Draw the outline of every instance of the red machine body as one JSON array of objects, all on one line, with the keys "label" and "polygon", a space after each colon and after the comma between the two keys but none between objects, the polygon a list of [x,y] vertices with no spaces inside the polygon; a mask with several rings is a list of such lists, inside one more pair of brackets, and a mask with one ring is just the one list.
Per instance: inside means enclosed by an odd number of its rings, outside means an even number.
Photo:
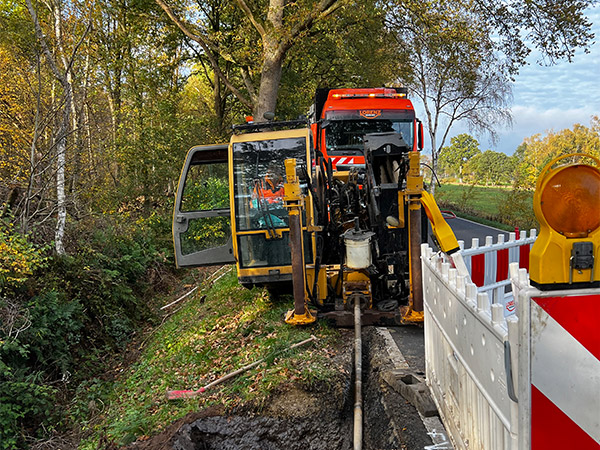
[{"label": "red machine body", "polygon": [[331,160],[333,170],[348,170],[353,167],[364,167],[365,161],[363,150],[363,136],[372,133],[398,132],[414,151],[420,148],[419,144],[422,140],[422,127],[416,118],[412,102],[406,98],[407,92],[406,88],[350,88],[348,89],[318,89],[316,93],[311,126],[316,147],[322,154],[326,161]]}]

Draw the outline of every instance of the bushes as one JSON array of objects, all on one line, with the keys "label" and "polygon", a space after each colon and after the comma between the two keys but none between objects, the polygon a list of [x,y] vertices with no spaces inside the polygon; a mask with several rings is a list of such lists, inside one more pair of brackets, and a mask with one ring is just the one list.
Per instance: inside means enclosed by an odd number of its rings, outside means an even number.
[{"label": "bushes", "polygon": [[533,209],[533,192],[528,190],[514,188],[510,191],[507,191],[503,200],[499,205],[499,215],[503,220],[503,222],[514,227],[519,227],[523,230],[528,230],[534,228],[539,229],[539,224],[535,216]]},{"label": "bushes", "polygon": [[80,309],[78,304],[59,302],[55,292],[49,292],[33,298],[23,311],[20,327],[20,332],[11,334],[2,329],[0,345],[0,449],[8,449],[20,446],[23,442],[22,435],[26,433],[32,437],[41,437],[41,429],[51,430],[57,421],[58,412],[54,407],[58,389],[52,385],[58,380],[68,378],[69,370],[73,370],[74,356],[71,352],[73,346],[77,345],[78,335],[83,325],[80,319]]},{"label": "bushes", "polygon": [[[67,392],[78,392],[78,385],[87,379],[104,376],[106,356],[124,349],[140,326],[154,319],[153,309],[148,299],[154,295],[155,281],[159,278],[148,273],[165,273],[164,265],[173,257],[151,230],[164,228],[164,222],[156,218],[122,224],[102,218],[102,223],[89,227],[96,230],[90,234],[81,232],[68,257],[48,256],[48,248],[37,248],[5,222],[0,222],[0,362],[0,450],[26,447],[26,438],[40,438],[55,429],[82,421],[87,407],[75,405],[71,413],[55,406]],[[94,401],[89,396],[77,395],[88,404]]]},{"label": "bushes", "polygon": [[46,259],[43,255],[43,249],[38,249],[29,242],[25,236],[15,233],[13,224],[0,219],[0,295],[7,291],[13,290],[23,283],[35,270],[43,265]]},{"label": "bushes", "polygon": [[5,450],[24,447],[23,433],[26,433],[33,437],[39,437],[40,429],[35,427],[42,423],[47,426],[46,430],[51,431],[49,418],[53,416],[55,389],[47,385],[35,382],[36,374],[27,377],[21,381],[5,380],[6,376],[0,367],[0,375],[2,379],[0,383],[0,449]]}]

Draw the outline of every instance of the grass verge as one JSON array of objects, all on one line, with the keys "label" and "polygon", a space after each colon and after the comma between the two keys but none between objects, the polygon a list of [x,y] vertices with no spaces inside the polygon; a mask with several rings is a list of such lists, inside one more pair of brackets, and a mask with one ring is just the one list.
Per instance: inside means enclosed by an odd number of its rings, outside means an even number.
[{"label": "grass verge", "polygon": [[452,184],[445,184],[435,190],[436,200],[441,209],[451,210],[458,216],[480,223],[508,231],[514,231],[515,226],[525,230],[539,227],[533,212],[532,192],[524,191],[517,191],[507,188]]},{"label": "grass verge", "polygon": [[[239,285],[234,269],[207,289],[199,289],[197,294],[150,335],[140,357],[131,367],[125,368],[114,384],[106,406],[93,428],[91,436],[80,447],[84,449],[95,449],[100,442],[119,445],[124,445],[158,432],[171,423],[189,413],[210,406],[220,405],[229,410],[241,405],[251,404],[259,410],[269,395],[291,383],[297,383],[309,387],[336,375],[330,363],[331,347],[338,335],[337,331],[319,323],[309,328],[291,327],[283,322],[282,316],[291,306],[291,300],[283,303],[271,301],[265,289],[247,290]],[[168,389],[197,389],[224,375],[261,358],[267,358],[266,362],[258,367],[211,389],[195,399],[168,401],[165,394]],[[295,343],[309,338],[312,333],[321,341],[292,351],[278,352]]]},{"label": "grass verge", "polygon": [[504,200],[506,195],[511,189],[503,188],[453,184],[444,184],[440,187],[436,188],[436,200],[442,203],[446,203],[456,205],[462,210],[468,210],[477,211],[480,215],[487,216],[493,216],[499,214],[499,206]]}]

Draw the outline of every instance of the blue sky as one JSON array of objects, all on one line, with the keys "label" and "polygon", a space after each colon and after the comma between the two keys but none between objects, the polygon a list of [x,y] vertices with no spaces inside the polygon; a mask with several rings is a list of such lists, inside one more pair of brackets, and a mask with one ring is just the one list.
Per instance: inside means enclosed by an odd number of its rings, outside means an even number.
[{"label": "blue sky", "polygon": [[[589,127],[591,115],[600,115],[600,6],[588,11],[588,18],[593,23],[592,30],[596,37],[588,55],[581,51],[577,51],[572,63],[562,61],[552,67],[541,66],[535,62],[539,57],[539,53],[532,54],[529,59],[530,64],[522,68],[513,85],[513,100],[511,109],[513,117],[513,127],[506,129],[498,129],[499,139],[496,145],[492,145],[486,136],[476,136],[480,143],[481,150],[490,149],[512,154],[524,138],[540,133],[544,135],[549,130],[558,131],[572,127],[576,122]],[[466,126],[457,125],[450,131],[450,136],[469,132]]]}]

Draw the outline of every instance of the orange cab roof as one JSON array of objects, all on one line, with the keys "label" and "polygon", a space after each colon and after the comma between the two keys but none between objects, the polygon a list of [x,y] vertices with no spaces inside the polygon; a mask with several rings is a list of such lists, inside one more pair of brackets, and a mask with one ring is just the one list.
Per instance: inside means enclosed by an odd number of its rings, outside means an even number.
[{"label": "orange cab roof", "polygon": [[323,116],[329,110],[352,110],[375,109],[386,109],[413,110],[413,106],[410,100],[406,99],[405,94],[398,93],[395,89],[387,88],[360,88],[358,89],[332,89],[329,93],[322,112]]}]

